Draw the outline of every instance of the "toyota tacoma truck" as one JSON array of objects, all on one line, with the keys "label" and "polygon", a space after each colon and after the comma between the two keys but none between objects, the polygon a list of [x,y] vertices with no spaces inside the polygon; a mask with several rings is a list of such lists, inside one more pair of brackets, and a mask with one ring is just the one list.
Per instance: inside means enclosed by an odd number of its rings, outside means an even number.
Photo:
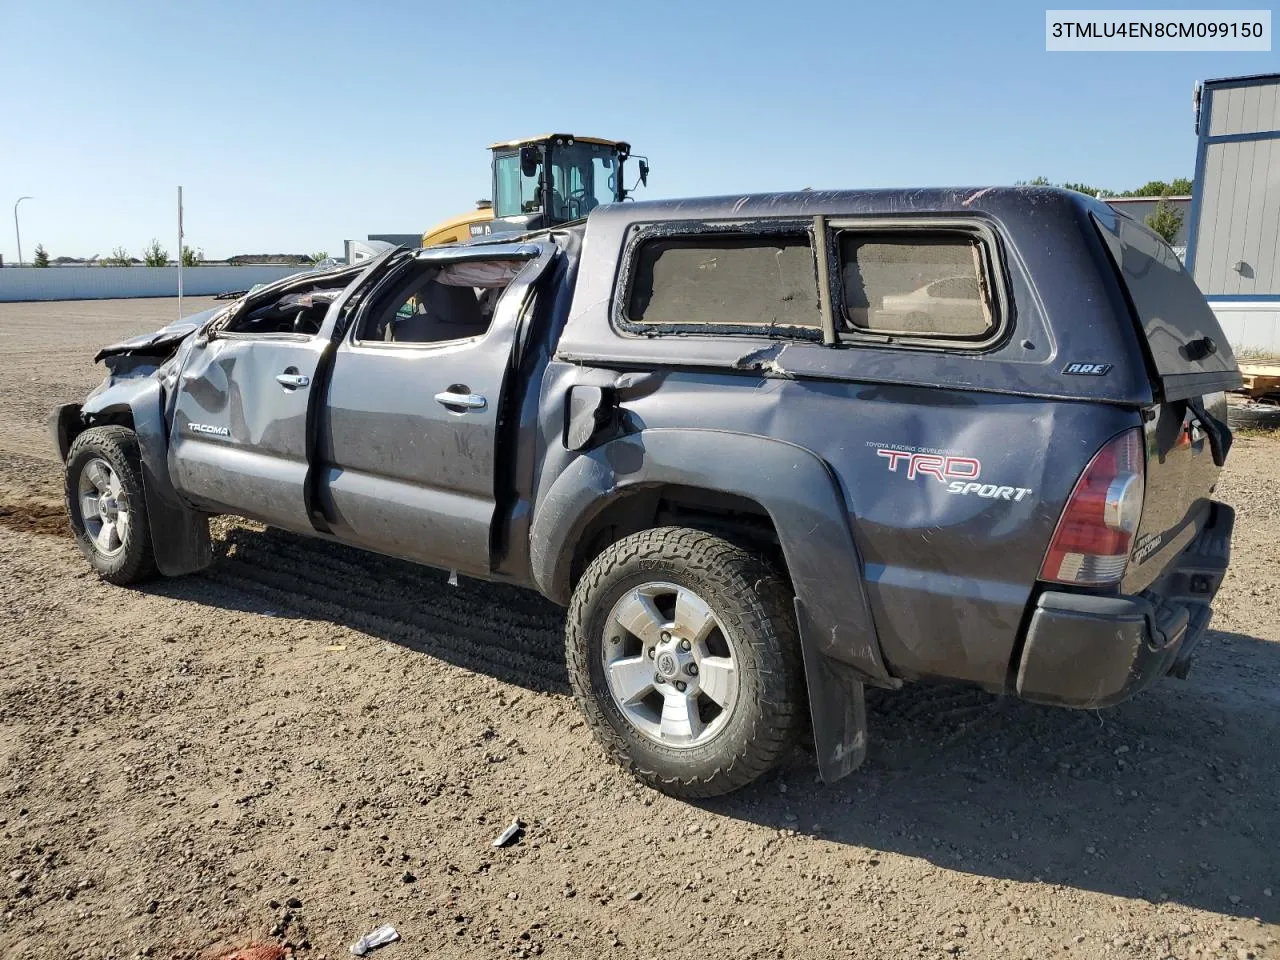
[{"label": "toyota tacoma truck", "polygon": [[51,427],[66,465],[66,502],[74,535],[93,570],[113,584],[195,572],[213,561],[208,518],[223,513],[464,574],[526,586],[567,607],[565,647],[572,690],[606,752],[648,784],[680,797],[717,795],[755,781],[810,731],[821,776],[830,781],[856,768],[867,750],[864,686],[894,689],[914,680],[963,683],[1036,702],[1088,709],[1116,703],[1167,674],[1185,675],[1227,565],[1234,512],[1211,497],[1230,446],[1224,392],[1241,384],[1237,365],[1214,315],[1169,246],[1142,225],[1083,195],[1043,187],[792,193],[608,205],[577,224],[503,241],[389,252],[357,266],[285,279],[209,313],[101,351],[109,375],[85,401],[54,410]]}]

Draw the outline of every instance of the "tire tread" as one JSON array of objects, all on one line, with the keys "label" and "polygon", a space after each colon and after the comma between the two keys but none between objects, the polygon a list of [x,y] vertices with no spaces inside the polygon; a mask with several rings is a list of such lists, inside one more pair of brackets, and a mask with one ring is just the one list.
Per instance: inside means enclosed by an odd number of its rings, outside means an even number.
[{"label": "tire tread", "polygon": [[[613,759],[643,782],[679,799],[696,799],[720,795],[742,787],[769,773],[790,751],[808,719],[798,636],[793,620],[790,588],[778,572],[763,559],[713,534],[691,528],[659,527],[628,536],[608,547],[590,564],[574,591],[568,610],[566,633],[566,659],[573,693],[592,731]],[[717,609],[717,614],[738,642],[753,645],[764,675],[778,681],[783,695],[758,701],[744,750],[701,777],[676,777],[646,766],[614,728],[595,699],[591,679],[591,645],[585,631],[589,605],[601,593],[606,579],[641,559],[660,559],[701,571],[744,599],[747,612],[734,618]]]},{"label": "tire tread", "polygon": [[[78,435],[70,446],[66,463],[64,488],[67,510],[75,540],[97,574],[103,579],[116,585],[128,585],[153,578],[157,572],[142,477],[140,448],[134,430],[118,425],[103,425],[87,429]],[[128,493],[132,510],[131,541],[118,559],[119,563],[111,562],[97,553],[82,526],[76,524],[79,513],[77,484],[78,478],[72,468],[78,458],[88,448],[111,462]]]}]

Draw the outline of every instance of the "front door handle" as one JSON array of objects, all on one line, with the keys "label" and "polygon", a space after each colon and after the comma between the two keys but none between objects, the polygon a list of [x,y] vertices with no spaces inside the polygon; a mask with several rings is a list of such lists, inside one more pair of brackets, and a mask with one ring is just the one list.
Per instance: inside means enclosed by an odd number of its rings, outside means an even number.
[{"label": "front door handle", "polygon": [[310,378],[305,375],[294,373],[281,373],[276,376],[277,382],[288,389],[294,389],[308,386],[310,382]]},{"label": "front door handle", "polygon": [[447,391],[435,394],[434,399],[439,403],[447,407],[456,407],[474,410],[484,410],[487,406],[487,401],[485,397],[477,394],[459,393]]}]

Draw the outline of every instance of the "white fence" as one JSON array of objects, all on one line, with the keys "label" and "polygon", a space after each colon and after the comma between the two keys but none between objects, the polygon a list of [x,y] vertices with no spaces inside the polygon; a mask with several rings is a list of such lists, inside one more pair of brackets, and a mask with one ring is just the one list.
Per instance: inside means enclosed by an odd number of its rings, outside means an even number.
[{"label": "white fence", "polygon": [[[104,299],[177,296],[177,267],[87,267],[7,267],[0,270],[0,301]],[[183,295],[205,296],[246,289],[260,283],[268,283],[311,268],[303,266],[268,265],[208,266],[185,268],[183,272]]]}]

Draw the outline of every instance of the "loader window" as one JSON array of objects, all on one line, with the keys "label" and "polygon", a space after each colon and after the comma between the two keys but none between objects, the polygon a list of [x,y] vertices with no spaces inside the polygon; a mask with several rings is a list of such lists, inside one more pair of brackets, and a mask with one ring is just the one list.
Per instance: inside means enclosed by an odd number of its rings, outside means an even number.
[{"label": "loader window", "polygon": [[596,206],[614,202],[619,164],[613,147],[578,142],[568,146],[553,148],[551,167],[553,185],[552,214],[557,220],[576,220],[587,216]]},{"label": "loader window", "polygon": [[521,170],[519,152],[497,156],[494,161],[495,181],[494,214],[495,218],[506,218],[539,211],[541,207],[539,192],[539,176],[525,177]]},{"label": "loader window", "polygon": [[743,327],[757,333],[762,328],[802,328],[818,332],[821,326],[815,260],[807,234],[776,234],[757,236],[703,234],[655,239],[643,244],[635,260],[626,317],[635,324],[647,325]]},{"label": "loader window", "polygon": [[916,338],[984,340],[995,327],[986,267],[980,243],[973,237],[956,233],[867,234],[846,232],[839,235],[839,244],[844,328],[848,331]]},{"label": "loader window", "polygon": [[490,260],[418,265],[406,277],[371,306],[362,319],[357,334],[357,340],[404,344],[438,344],[483,336],[488,330],[499,298],[528,261],[515,259]]}]

